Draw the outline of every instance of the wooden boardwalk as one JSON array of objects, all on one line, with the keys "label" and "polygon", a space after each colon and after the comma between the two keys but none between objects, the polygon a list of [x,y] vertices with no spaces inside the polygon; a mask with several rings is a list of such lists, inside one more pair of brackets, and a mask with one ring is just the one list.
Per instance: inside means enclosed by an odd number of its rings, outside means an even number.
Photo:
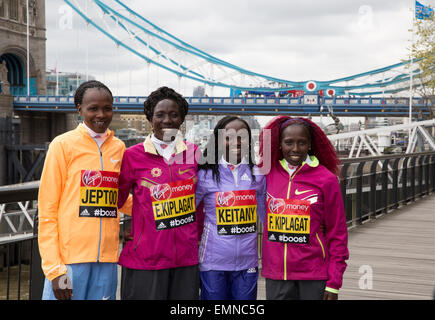
[{"label": "wooden boardwalk", "polygon": [[[350,256],[339,296],[340,300],[367,300],[371,299],[384,300],[412,300],[417,299],[422,300],[433,299],[435,287],[435,193],[393,211],[363,225],[357,227],[349,231],[349,248]],[[258,299],[265,299],[264,279],[260,278],[258,289]],[[372,281],[370,286],[369,276],[372,272]]]}]

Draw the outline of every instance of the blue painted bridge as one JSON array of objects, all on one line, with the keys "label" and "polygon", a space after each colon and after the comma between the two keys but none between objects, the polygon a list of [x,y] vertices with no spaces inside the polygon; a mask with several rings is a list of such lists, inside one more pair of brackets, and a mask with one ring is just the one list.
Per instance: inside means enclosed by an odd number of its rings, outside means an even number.
[{"label": "blue painted bridge", "polygon": [[[276,115],[280,114],[303,115],[311,114],[312,116],[327,115],[330,109],[336,116],[371,116],[394,117],[404,117],[409,116],[409,98],[333,97],[323,97],[315,95],[307,95],[300,97],[225,97],[186,97],[189,104],[189,114],[227,114],[250,115]],[[14,101],[14,111],[72,112],[76,112],[73,96],[15,96]],[[120,113],[143,114],[143,103],[147,97],[123,96],[116,96],[114,100],[114,111]],[[412,112],[414,117],[428,115],[429,111],[422,98],[412,98]]]}]

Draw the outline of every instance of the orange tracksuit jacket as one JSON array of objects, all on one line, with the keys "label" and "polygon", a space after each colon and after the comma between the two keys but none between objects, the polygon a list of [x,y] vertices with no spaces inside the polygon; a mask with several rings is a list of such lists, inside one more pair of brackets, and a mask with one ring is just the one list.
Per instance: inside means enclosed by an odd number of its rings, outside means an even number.
[{"label": "orange tracksuit jacket", "polygon": [[[109,130],[109,135],[100,148],[80,123],[77,128],[56,137],[51,143],[48,150],[40,182],[38,202],[39,226],[38,240],[44,274],[51,281],[55,278],[66,273],[66,264],[97,262],[109,262],[114,263],[118,261],[119,227],[119,212],[111,211],[115,217],[101,217],[109,211],[101,210],[96,210],[97,216],[89,216],[89,212],[95,211],[96,195],[106,195],[106,199],[99,197],[108,203],[110,194],[110,201],[117,201],[117,195],[118,189],[113,185],[117,181],[125,146],[123,142],[114,136],[114,132]],[[86,197],[89,206],[84,207],[83,202]],[[105,176],[105,172],[109,172],[109,176]],[[106,180],[112,184],[104,184]],[[96,189],[90,193],[90,189]]]}]

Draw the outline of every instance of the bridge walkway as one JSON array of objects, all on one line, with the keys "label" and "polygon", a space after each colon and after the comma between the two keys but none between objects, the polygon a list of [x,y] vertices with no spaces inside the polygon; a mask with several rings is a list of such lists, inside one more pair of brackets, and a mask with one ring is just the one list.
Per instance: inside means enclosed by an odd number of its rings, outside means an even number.
[{"label": "bridge walkway", "polygon": [[[435,282],[435,194],[432,194],[377,218],[360,226],[349,230],[349,248],[350,256],[347,269],[344,275],[343,286],[339,293],[339,300],[425,300],[434,298]],[[265,279],[260,277],[258,287],[258,299],[265,299]],[[372,276],[370,283],[370,272]]]}]

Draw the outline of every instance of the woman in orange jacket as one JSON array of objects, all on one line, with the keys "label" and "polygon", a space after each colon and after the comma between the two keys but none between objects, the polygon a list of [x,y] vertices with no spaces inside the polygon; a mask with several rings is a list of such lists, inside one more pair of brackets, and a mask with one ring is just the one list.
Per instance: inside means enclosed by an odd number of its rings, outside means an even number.
[{"label": "woman in orange jacket", "polygon": [[88,81],[79,86],[74,97],[74,102],[83,121],[77,128],[56,137],[49,146],[40,182],[38,202],[39,214],[39,230],[38,239],[43,271],[46,277],[42,299],[57,299],[61,300],[76,299],[115,299],[117,283],[117,272],[119,225],[119,214],[117,209],[118,181],[122,158],[125,148],[124,143],[115,137],[113,131],[107,129],[113,117],[113,99],[111,91],[99,81]]}]

